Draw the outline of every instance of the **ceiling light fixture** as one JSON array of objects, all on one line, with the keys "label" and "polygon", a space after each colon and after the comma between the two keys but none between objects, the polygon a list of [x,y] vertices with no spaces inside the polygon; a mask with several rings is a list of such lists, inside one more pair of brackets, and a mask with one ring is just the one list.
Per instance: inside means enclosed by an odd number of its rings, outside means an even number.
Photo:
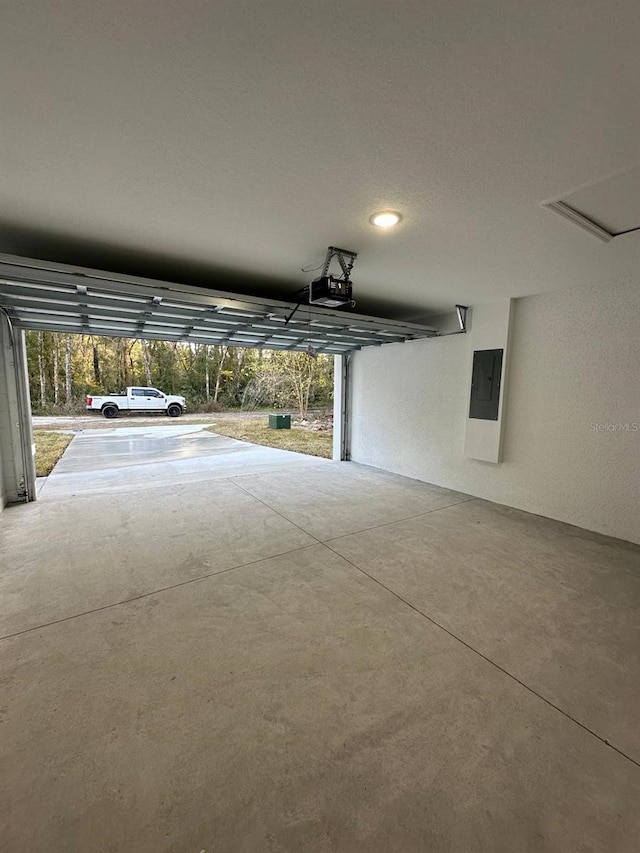
[{"label": "ceiling light fixture", "polygon": [[370,219],[371,224],[380,228],[389,228],[398,224],[402,217],[397,211],[385,210],[376,213],[371,216]]}]

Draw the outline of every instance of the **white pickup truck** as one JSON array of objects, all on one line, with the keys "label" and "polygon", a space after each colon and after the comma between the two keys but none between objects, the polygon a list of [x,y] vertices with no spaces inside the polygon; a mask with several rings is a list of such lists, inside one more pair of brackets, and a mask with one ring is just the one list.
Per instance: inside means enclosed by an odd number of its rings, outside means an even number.
[{"label": "white pickup truck", "polygon": [[186,402],[184,396],[167,395],[157,389],[149,387],[128,387],[118,394],[99,396],[89,395],[86,399],[86,410],[91,411],[101,412],[105,418],[117,418],[120,412],[163,412],[172,417],[178,417],[186,411]]}]

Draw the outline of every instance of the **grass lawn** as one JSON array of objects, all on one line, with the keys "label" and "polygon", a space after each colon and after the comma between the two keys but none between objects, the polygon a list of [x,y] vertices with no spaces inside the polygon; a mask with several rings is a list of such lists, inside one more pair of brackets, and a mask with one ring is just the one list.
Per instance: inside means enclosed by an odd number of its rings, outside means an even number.
[{"label": "grass lawn", "polygon": [[36,468],[36,475],[39,477],[46,476],[51,472],[73,438],[73,435],[58,433],[46,430],[34,430],[34,439],[36,447],[36,454],[35,458]]},{"label": "grass lawn", "polygon": [[253,419],[221,420],[207,428],[211,432],[259,445],[282,449],[319,457],[332,458],[332,430],[316,431],[293,427],[289,430],[275,430],[268,427],[267,414],[263,419]]}]

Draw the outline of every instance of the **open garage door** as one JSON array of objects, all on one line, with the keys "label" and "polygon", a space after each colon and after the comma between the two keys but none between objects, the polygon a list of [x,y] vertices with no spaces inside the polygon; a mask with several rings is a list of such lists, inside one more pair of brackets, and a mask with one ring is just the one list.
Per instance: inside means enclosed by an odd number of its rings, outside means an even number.
[{"label": "open garage door", "polygon": [[0,305],[6,309],[15,327],[72,333],[148,338],[276,349],[306,350],[310,343],[317,352],[343,354],[362,347],[435,336],[436,331],[424,326],[306,305],[293,317],[291,313],[298,303],[230,294],[225,292],[57,265],[0,255]]},{"label": "open garage door", "polygon": [[27,329],[67,333],[226,345],[276,350],[311,351],[339,356],[337,398],[336,446],[342,459],[345,453],[344,430],[347,373],[343,364],[345,355],[363,347],[402,342],[437,335],[436,330],[424,326],[308,305],[299,308],[298,303],[243,295],[8,256],[0,254],[0,307],[3,318],[2,334],[3,378],[0,388],[0,409],[5,412],[1,430],[3,503],[31,500],[36,496],[23,331]]}]

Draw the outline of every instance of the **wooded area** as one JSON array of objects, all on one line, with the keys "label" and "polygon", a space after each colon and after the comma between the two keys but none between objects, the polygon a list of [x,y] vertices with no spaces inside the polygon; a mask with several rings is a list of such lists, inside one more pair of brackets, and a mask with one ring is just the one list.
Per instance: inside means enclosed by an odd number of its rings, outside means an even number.
[{"label": "wooded area", "polygon": [[114,393],[129,385],[150,385],[170,394],[181,394],[187,399],[188,411],[212,412],[225,409],[290,408],[302,418],[306,417],[309,406],[324,407],[331,405],[333,389],[333,357],[321,354],[312,356],[303,352],[275,351],[239,348],[229,346],[142,340],[28,331],[26,337],[32,410],[34,414],[69,414],[84,411],[86,395]]}]

